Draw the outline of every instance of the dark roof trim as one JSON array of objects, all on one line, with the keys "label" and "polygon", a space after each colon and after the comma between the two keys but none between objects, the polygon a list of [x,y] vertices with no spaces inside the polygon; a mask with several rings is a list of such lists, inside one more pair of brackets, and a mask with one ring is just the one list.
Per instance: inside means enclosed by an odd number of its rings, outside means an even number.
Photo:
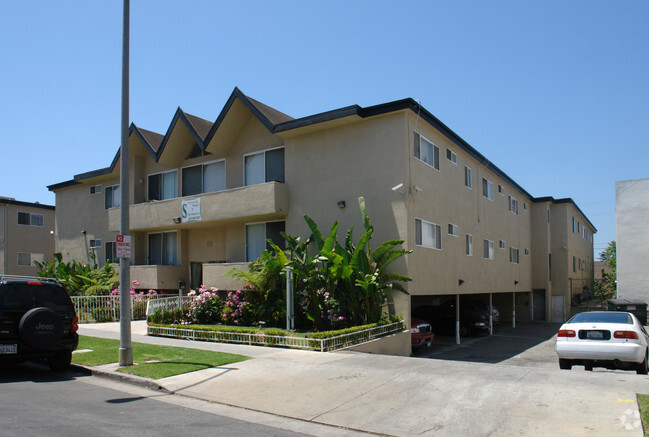
[{"label": "dark roof trim", "polygon": [[55,206],[37,203],[27,202],[8,199],[4,199],[0,198],[0,204],[4,204],[20,206],[30,207],[51,210],[55,210]]},{"label": "dark roof trim", "polygon": [[573,199],[569,198],[554,199],[553,197],[549,196],[542,197],[536,198],[535,197],[534,202],[550,202],[554,204],[559,204],[570,203],[579,213],[582,217],[590,226],[594,231],[595,234],[597,231],[596,227],[593,224],[587,217],[574,201]]},{"label": "dark roof trim", "polygon": [[161,144],[154,156],[155,162],[158,162],[168,142],[175,127],[179,120],[183,122],[190,132],[192,136],[201,149],[205,150],[206,143],[186,114],[179,106],[172,120]]}]

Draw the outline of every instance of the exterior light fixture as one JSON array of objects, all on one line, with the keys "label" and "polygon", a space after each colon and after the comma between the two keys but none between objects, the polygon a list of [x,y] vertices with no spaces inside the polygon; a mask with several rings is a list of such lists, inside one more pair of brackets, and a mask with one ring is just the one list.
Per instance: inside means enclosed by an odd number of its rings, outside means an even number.
[{"label": "exterior light fixture", "polygon": [[346,204],[345,200],[342,200],[337,202],[337,206],[342,209],[345,208]]},{"label": "exterior light fixture", "polygon": [[459,279],[458,284],[460,287],[465,281],[463,279]]},{"label": "exterior light fixture", "polygon": [[180,224],[181,222],[181,217],[175,217],[172,219],[174,224]]}]

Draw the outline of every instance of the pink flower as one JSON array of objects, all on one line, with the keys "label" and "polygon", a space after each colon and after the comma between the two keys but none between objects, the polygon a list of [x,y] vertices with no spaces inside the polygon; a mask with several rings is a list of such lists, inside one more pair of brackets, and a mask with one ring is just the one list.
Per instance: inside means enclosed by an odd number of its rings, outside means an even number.
[{"label": "pink flower", "polygon": [[133,285],[137,287],[141,285],[141,283],[139,281],[135,280],[132,281]]},{"label": "pink flower", "polygon": [[241,290],[237,290],[236,293],[238,295],[242,294]]},{"label": "pink flower", "polygon": [[330,296],[329,292],[325,292],[324,295],[325,300],[328,300]]},{"label": "pink flower", "polygon": [[237,324],[237,326],[239,322],[238,321],[238,320],[234,320],[234,324]]},{"label": "pink flower", "polygon": [[339,316],[338,319],[338,321],[343,321],[344,319],[344,317],[343,316]]},{"label": "pink flower", "polygon": [[135,293],[134,289],[131,289],[130,292],[131,295],[134,295]]}]

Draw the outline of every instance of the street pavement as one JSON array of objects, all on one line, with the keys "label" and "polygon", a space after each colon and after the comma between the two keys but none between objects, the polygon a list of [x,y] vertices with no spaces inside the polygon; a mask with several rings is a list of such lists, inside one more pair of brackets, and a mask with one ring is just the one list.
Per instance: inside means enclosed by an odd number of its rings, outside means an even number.
[{"label": "street pavement", "polygon": [[[554,349],[554,340],[549,333],[556,332],[557,325],[539,323],[501,330],[494,336],[473,338],[459,346],[452,345],[432,351],[429,357],[400,357],[344,351],[326,353],[242,345],[199,342],[146,336],[145,322],[132,322],[132,341],[137,342],[187,347],[227,352],[250,356],[255,359],[153,381],[152,386],[174,394],[234,407],[331,426],[343,430],[398,436],[536,436],[559,435],[582,436],[641,436],[642,428],[638,420],[636,393],[649,393],[649,377],[629,372],[598,369],[588,373],[577,365],[571,371],[559,370]],[[119,338],[119,323],[81,325],[80,334],[108,338]],[[95,367],[96,374],[115,375],[117,364]]]}]

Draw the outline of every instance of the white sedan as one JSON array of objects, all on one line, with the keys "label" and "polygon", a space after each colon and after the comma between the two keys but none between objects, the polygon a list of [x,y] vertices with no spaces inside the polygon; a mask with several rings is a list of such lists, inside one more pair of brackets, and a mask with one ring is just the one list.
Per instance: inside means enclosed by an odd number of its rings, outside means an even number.
[{"label": "white sedan", "polygon": [[649,336],[642,325],[633,314],[626,312],[585,312],[577,314],[561,326],[557,336],[556,349],[559,359],[559,368],[569,370],[574,365],[584,365],[586,370],[591,370],[595,367],[604,367],[610,369],[636,370],[637,374],[648,374],[648,354]]}]

